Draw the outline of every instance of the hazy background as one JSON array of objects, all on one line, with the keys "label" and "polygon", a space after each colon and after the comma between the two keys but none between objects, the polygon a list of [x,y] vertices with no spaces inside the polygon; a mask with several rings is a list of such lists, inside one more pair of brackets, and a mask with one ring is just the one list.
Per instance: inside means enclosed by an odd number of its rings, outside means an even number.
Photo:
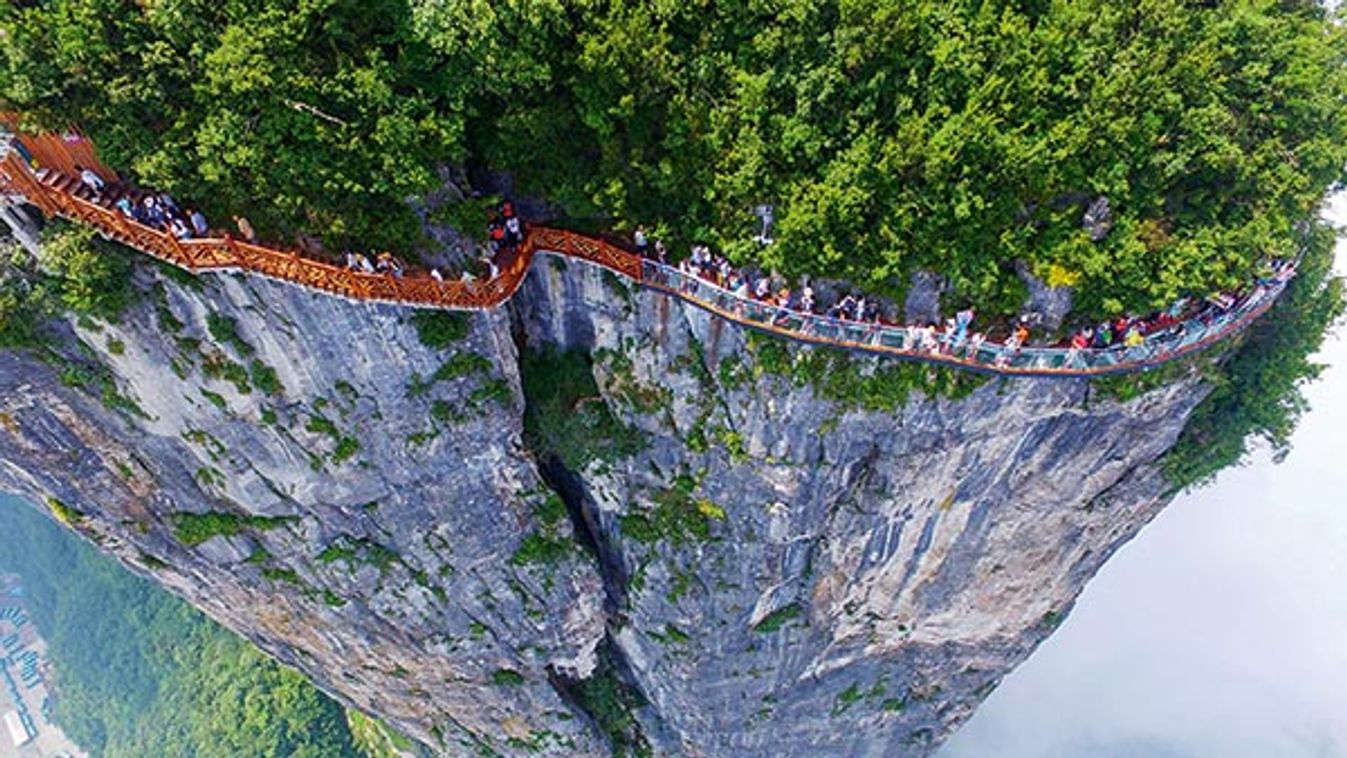
[{"label": "hazy background", "polygon": [[[1279,466],[1262,453],[1247,467],[1222,473],[1215,485],[1181,496],[1132,542],[1119,551],[1088,586],[1063,626],[1020,668],[1007,677],[966,726],[938,753],[938,758],[1196,757],[1319,758],[1347,756],[1347,341],[1334,334],[1318,360],[1332,366],[1306,393],[1313,405],[1297,431],[1291,456]],[[1326,215],[1340,226],[1347,222],[1347,202],[1339,194]],[[1341,240],[1336,251],[1339,273],[1347,260],[1347,248]]]}]

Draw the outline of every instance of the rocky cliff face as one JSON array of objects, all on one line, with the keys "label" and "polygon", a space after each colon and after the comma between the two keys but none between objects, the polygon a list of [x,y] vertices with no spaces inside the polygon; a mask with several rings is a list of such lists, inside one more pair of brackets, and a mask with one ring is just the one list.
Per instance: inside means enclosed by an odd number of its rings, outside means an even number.
[{"label": "rocky cliff face", "polygon": [[[927,754],[1049,633],[1102,562],[1163,506],[1166,488],[1155,467],[1203,392],[1194,381],[1178,382],[1122,406],[1075,380],[972,381],[888,360],[841,356],[758,337],[655,293],[638,291],[596,268],[543,257],[509,310],[428,324],[430,348],[405,309],[348,302],[257,279],[214,275],[186,284],[148,267],[138,272],[147,296],[116,325],[68,327],[85,347],[67,353],[84,368],[13,352],[0,357],[0,488],[27,496],[337,695],[445,754],[609,756],[612,742],[667,756],[882,756]],[[553,358],[522,362],[534,386],[562,348],[590,355],[596,392],[566,399],[566,418],[541,421],[623,438],[598,454],[554,435],[524,448],[520,345]]]}]

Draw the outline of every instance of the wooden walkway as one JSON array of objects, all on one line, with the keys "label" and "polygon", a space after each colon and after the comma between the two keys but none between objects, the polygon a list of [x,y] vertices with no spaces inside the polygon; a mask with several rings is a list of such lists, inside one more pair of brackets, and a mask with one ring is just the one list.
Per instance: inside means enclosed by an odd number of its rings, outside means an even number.
[{"label": "wooden walkway", "polygon": [[[521,285],[536,254],[552,254],[601,266],[645,287],[691,303],[723,319],[799,342],[831,346],[1003,376],[1081,377],[1143,371],[1203,349],[1237,333],[1271,307],[1285,282],[1258,287],[1233,307],[1217,316],[1185,321],[1161,333],[1150,334],[1140,346],[1074,350],[1057,347],[1012,348],[990,341],[977,346],[942,344],[932,350],[917,329],[896,325],[860,323],[791,310],[734,294],[703,279],[635,255],[608,242],[569,231],[538,227],[530,228],[523,243],[495,278],[484,281],[438,281],[425,272],[409,272],[404,277],[355,271],[286,250],[236,240],[226,236],[179,240],[170,233],[138,223],[111,207],[112,194],[96,200],[72,173],[75,160],[54,161],[59,168],[34,168],[20,151],[0,147],[0,192],[21,196],[47,216],[60,216],[88,226],[107,237],[160,260],[193,272],[244,271],[354,300],[393,303],[414,307],[472,311],[497,307],[509,300]],[[62,152],[62,143],[41,143],[22,138],[31,156],[35,150]],[[88,144],[85,165],[107,174]]]}]

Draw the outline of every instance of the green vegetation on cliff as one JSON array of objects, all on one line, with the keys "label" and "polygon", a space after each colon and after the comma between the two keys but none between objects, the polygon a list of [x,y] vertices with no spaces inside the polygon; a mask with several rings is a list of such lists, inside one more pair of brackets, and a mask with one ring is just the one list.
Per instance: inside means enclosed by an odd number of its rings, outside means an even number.
[{"label": "green vegetation on cliff", "polygon": [[579,471],[592,460],[609,461],[632,454],[645,445],[643,432],[626,427],[615,417],[598,390],[588,356],[579,351],[559,352],[549,349],[538,352],[525,352],[521,357],[520,370],[524,394],[527,400],[524,422],[524,440],[534,452],[543,456],[557,456],[569,469]]},{"label": "green vegetation on cliff", "polygon": [[[111,162],[141,181],[202,202],[217,223],[243,212],[271,236],[308,232],[374,249],[416,240],[417,218],[403,200],[438,186],[437,165],[450,162],[512,170],[522,191],[562,203],[571,215],[645,221],[673,240],[706,239],[742,261],[755,258],[786,273],[823,272],[894,294],[913,269],[934,269],[949,276],[957,299],[976,302],[984,313],[1015,310],[1023,293],[1011,266],[1019,261],[1056,283],[1079,284],[1078,309],[1088,314],[1146,311],[1179,295],[1242,285],[1261,256],[1291,253],[1294,233],[1347,163],[1347,35],[1318,4],[1307,0],[1002,2],[975,0],[808,0],[595,4],[553,2],[445,3],[423,0],[240,0],[224,3],[127,4],[118,0],[37,0],[0,7],[0,102],[44,124],[82,123]],[[751,207],[775,202],[777,245],[755,248]],[[1084,209],[1101,196],[1110,202],[1112,230],[1098,242],[1081,226]]]},{"label": "green vegetation on cliff", "polygon": [[40,326],[51,316],[68,312],[84,318],[116,321],[135,297],[131,279],[132,255],[124,246],[99,238],[93,231],[57,221],[44,228],[41,261],[35,261],[17,250],[7,251],[0,247],[0,347],[42,347],[46,342]]},{"label": "green vegetation on cliff", "polygon": [[1301,415],[1309,408],[1299,386],[1318,377],[1324,367],[1312,361],[1328,329],[1344,311],[1343,281],[1331,275],[1335,231],[1325,224],[1308,226],[1304,241],[1304,256],[1298,274],[1270,312],[1247,329],[1233,354],[1206,375],[1216,388],[1194,411],[1177,443],[1164,460],[1168,477],[1179,487],[1206,482],[1220,470],[1244,461],[1252,445],[1261,440],[1269,446],[1278,460],[1289,451],[1290,437]]},{"label": "green vegetation on cliff", "polygon": [[153,584],[135,577],[18,501],[0,495],[5,530],[0,531],[0,569],[22,574],[30,614],[45,638],[58,682],[55,721],[94,758],[143,758],[147,756],[195,756],[199,758],[238,758],[242,756],[271,756],[277,758],[359,758],[341,707],[317,690],[303,676],[272,661],[245,642]]}]

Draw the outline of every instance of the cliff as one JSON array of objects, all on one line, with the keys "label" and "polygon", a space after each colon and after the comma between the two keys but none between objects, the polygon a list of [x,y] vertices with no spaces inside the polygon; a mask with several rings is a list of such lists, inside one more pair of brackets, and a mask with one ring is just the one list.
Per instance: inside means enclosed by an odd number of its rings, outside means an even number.
[{"label": "cliff", "polygon": [[16,351],[0,357],[0,490],[20,493],[350,703],[445,754],[601,756],[628,749],[667,756],[883,756],[928,754],[1053,629],[1098,567],[1165,504],[1167,487],[1156,466],[1205,392],[1195,379],[1179,380],[1122,405],[1077,380],[981,381],[889,360],[833,354],[745,332],[661,295],[634,289],[599,269],[543,256],[509,309],[455,318],[335,299],[255,278],[224,275],[187,280],[144,264],[136,273],[144,297],[114,325],[67,322],[65,360]]}]

